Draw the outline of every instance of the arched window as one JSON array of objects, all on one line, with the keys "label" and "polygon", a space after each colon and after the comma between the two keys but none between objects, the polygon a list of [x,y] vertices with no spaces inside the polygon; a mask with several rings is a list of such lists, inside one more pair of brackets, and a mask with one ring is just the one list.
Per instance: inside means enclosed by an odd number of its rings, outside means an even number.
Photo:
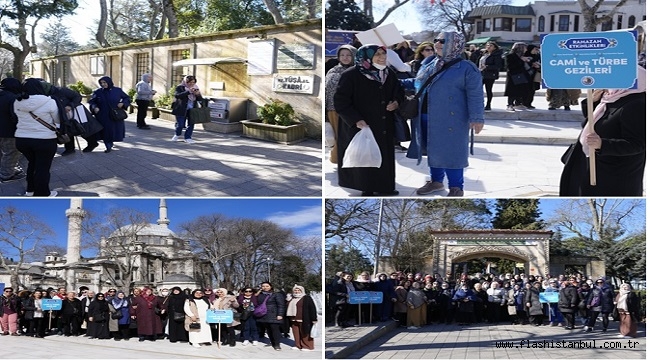
[{"label": "arched window", "polygon": [[629,17],[628,24],[628,28],[633,28],[636,24],[636,20],[634,15],[632,15]]},{"label": "arched window", "polygon": [[538,22],[538,32],[544,32],[545,26],[545,18],[544,16],[540,16]]}]

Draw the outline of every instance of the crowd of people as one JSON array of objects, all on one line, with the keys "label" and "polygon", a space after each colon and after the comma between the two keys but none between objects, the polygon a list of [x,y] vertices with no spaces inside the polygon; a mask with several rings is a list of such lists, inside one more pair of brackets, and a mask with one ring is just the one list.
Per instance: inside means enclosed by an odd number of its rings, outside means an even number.
[{"label": "crowd of people", "polygon": [[[616,295],[612,285],[603,278],[594,280],[577,274],[570,276],[526,276],[522,274],[476,274],[470,277],[463,273],[456,279],[450,274],[443,278],[439,274],[427,275],[396,272],[389,274],[379,273],[372,280],[368,272],[361,272],[354,281],[353,273],[341,272],[325,287],[328,298],[328,321],[343,328],[362,323],[393,321],[410,330],[435,323],[448,324],[455,322],[459,325],[487,323],[509,323],[513,325],[552,326],[562,326],[569,331],[579,328],[586,332],[597,330],[608,332],[610,316],[619,321],[619,338],[637,337],[637,324],[640,320],[640,299],[628,283],[622,283]],[[383,293],[382,304],[350,304],[350,293],[358,291],[375,291]],[[600,316],[600,328],[595,326]]]},{"label": "crowd of people", "polygon": [[[447,197],[464,197],[464,169],[469,166],[468,156],[473,153],[473,135],[481,132],[484,125],[484,112],[492,110],[493,85],[505,69],[506,111],[534,110],[533,101],[541,82],[541,56],[539,45],[515,42],[505,56],[498,43],[489,40],[481,50],[471,45],[467,51],[463,34],[453,32],[442,32],[432,41],[421,42],[413,52],[408,42],[388,46],[356,43],[341,46],[337,52],[336,65],[330,64],[325,79],[325,89],[327,120],[332,128],[334,146],[330,153],[330,162],[337,164],[338,186],[360,191],[362,196],[399,196],[395,182],[395,150],[402,151],[401,141],[410,141],[405,157],[421,162],[425,156],[430,176],[424,185],[416,190],[417,195],[428,195],[448,189]],[[585,120],[580,138],[562,158],[565,168],[560,180],[560,196],[642,196],[645,158],[645,69],[638,65],[638,81],[636,89],[603,89],[594,91],[594,130],[589,129]],[[343,167],[346,148],[363,128],[370,128],[381,155],[380,167]],[[580,89],[547,89],[548,110],[571,110],[571,105],[578,105]],[[413,93],[417,98],[417,115],[409,115],[411,130],[407,140],[397,139],[395,127],[406,117],[400,108]],[[597,186],[590,185],[589,170],[586,162],[590,147],[596,151]],[[586,99],[581,106],[587,119]]]},{"label": "crowd of people", "polygon": [[[317,310],[313,300],[301,285],[295,285],[290,294],[276,291],[269,282],[263,282],[258,289],[246,287],[235,293],[223,288],[183,289],[174,286],[171,290],[163,289],[156,295],[151,288],[136,288],[129,294],[116,289],[96,293],[83,286],[79,292],[68,291],[64,288],[31,291],[23,290],[16,294],[13,288],[7,286],[0,298],[0,326],[2,335],[43,338],[48,335],[73,336],[84,336],[90,339],[112,339],[119,341],[137,337],[140,342],[167,339],[173,343],[188,343],[194,347],[209,346],[221,339],[221,345],[233,347],[238,343],[242,346],[257,346],[268,337],[268,346],[281,351],[281,340],[291,332],[295,343],[292,350],[314,351],[313,327],[317,325]],[[207,323],[208,309],[233,311],[233,322],[220,324]],[[44,310],[43,299],[60,299],[62,303],[61,309],[56,311]]]},{"label": "crowd of people", "polygon": [[[0,123],[0,182],[4,183],[26,179],[26,187],[25,196],[57,196],[58,192],[50,189],[50,169],[57,150],[58,137],[62,134],[67,135],[69,140],[63,144],[64,150],[60,155],[65,156],[75,153],[75,136],[82,136],[88,144],[81,152],[88,153],[98,147],[101,140],[105,146],[104,153],[110,153],[116,142],[122,142],[126,134],[125,118],[127,109],[131,104],[132,99],[107,76],[103,76],[98,81],[99,86],[92,94],[88,102],[88,108],[82,104],[82,97],[78,92],[66,87],[57,87],[39,78],[29,78],[23,81],[10,77],[2,79],[0,83],[0,115],[5,120]],[[175,99],[172,112],[176,117],[175,133],[170,140],[177,141],[185,129],[184,139],[185,143],[193,143],[192,134],[194,127],[189,110],[198,107],[203,98],[193,75],[187,75],[175,89]],[[145,121],[147,107],[156,91],[150,88],[151,74],[142,74],[142,80],[136,84],[135,100],[138,105],[137,122],[138,129],[147,130],[151,128]],[[27,161],[27,169],[22,169],[21,162],[23,156]],[[78,122],[76,129],[83,127],[83,133],[72,132]]]}]

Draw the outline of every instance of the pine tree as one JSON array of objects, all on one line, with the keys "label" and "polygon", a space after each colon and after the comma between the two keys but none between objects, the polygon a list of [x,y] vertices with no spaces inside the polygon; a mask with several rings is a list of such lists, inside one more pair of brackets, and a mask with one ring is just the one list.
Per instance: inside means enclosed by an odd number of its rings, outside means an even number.
[{"label": "pine tree", "polygon": [[496,202],[496,213],[492,223],[494,229],[512,229],[539,230],[544,227],[544,222],[540,220],[539,199],[498,199]]},{"label": "pine tree", "polygon": [[373,21],[371,17],[366,16],[356,3],[352,0],[328,0],[328,6],[325,13],[325,27],[328,29],[355,30],[362,31],[367,30],[372,28]]},{"label": "pine tree", "polygon": [[49,24],[42,36],[43,42],[39,44],[39,51],[42,56],[53,56],[71,53],[79,50],[80,46],[74,41],[70,35],[70,28],[64,25],[60,18],[56,23]]}]

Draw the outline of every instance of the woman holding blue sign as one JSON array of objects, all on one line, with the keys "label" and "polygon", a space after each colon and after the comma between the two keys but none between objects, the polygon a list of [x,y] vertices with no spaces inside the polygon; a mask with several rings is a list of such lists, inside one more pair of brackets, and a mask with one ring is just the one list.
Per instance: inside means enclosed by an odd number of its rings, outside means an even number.
[{"label": "woman holding blue sign", "polygon": [[[229,310],[235,312],[239,305],[235,296],[231,295],[228,295],[227,289],[223,288],[216,289],[216,298],[213,303],[213,308],[221,310]],[[234,347],[236,342],[235,333],[235,327],[241,323],[238,320],[234,319],[230,324],[220,324],[221,336],[222,345],[229,345],[230,347]]]},{"label": "woman holding blue sign", "polygon": [[[560,196],[643,196],[643,181],[645,165],[646,103],[646,72],[642,67],[637,66],[637,89],[609,89],[602,91],[595,91],[593,96],[595,109],[593,110],[594,128],[591,133],[585,125],[578,141],[569,148],[561,158],[565,166],[560,179]],[[596,148],[596,185],[591,187],[587,155],[590,147]],[[583,100],[583,112],[586,117],[586,102]]]}]

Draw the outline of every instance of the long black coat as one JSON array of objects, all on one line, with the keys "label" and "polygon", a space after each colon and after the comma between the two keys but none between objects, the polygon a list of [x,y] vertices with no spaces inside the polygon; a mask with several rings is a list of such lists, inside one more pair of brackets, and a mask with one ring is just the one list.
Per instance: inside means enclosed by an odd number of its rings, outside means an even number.
[{"label": "long black coat", "polygon": [[561,312],[569,313],[574,312],[577,308],[579,301],[580,302],[576,286],[569,285],[559,291],[559,299],[558,306]]},{"label": "long black coat", "polygon": [[13,109],[13,105],[15,101],[18,96],[15,92],[4,89],[0,89],[0,138],[13,138],[16,130],[17,119]]},{"label": "long black coat", "polygon": [[257,296],[257,300],[258,304],[262,304],[267,296],[271,297],[266,301],[267,313],[262,317],[256,319],[258,323],[265,323],[284,324],[284,319],[280,320],[277,320],[277,316],[281,316],[284,317],[286,313],[286,302],[285,298],[280,292],[274,292],[269,295],[261,293]]},{"label": "long black coat", "polygon": [[[386,107],[390,101],[403,99],[403,90],[395,74],[390,70],[384,84],[367,78],[354,67],[342,72],[334,98],[334,106],[343,121],[339,121],[337,142],[338,152],[338,186],[369,192],[389,193],[395,190],[395,176],[394,133],[394,114],[390,111],[386,111]],[[380,168],[341,168],[345,151],[353,137],[361,130],[355,124],[360,120],[364,120],[370,127],[381,151],[382,163]]]},{"label": "long black coat", "polygon": [[[581,148],[580,142],[576,142],[563,158],[565,164],[560,181],[560,196],[643,196],[643,180],[645,163],[646,105],[645,92],[626,96],[613,103],[608,104],[602,118],[595,123],[594,130],[602,138],[602,145],[600,150],[596,152],[596,186],[590,186],[589,174],[588,160]],[[586,105],[583,101],[584,110],[586,113]]]},{"label": "long black coat", "polygon": [[297,318],[294,320],[302,320],[301,327],[302,332],[306,334],[310,334],[314,322],[318,320],[318,316],[317,311],[315,304],[313,300],[309,295],[305,295],[298,301],[297,306],[298,308],[302,308],[302,318]]},{"label": "long black coat", "polygon": [[495,80],[499,78],[499,73],[503,67],[502,49],[498,49],[489,54],[485,61],[485,68],[481,72],[483,79],[493,79]]},{"label": "long black coat", "polygon": [[[529,91],[530,91],[532,84],[532,80],[526,70],[524,61],[520,59],[519,54],[511,53],[506,56],[507,74],[505,90],[505,96],[517,97],[521,97]],[[527,78],[529,82],[527,83],[516,85],[512,82],[511,75],[523,73]]]},{"label": "long black coat", "polygon": [[525,298],[525,302],[532,304],[528,309],[531,316],[539,315],[543,315],[543,309],[541,301],[540,303],[539,295],[541,290],[534,287],[531,287],[526,293]]}]

